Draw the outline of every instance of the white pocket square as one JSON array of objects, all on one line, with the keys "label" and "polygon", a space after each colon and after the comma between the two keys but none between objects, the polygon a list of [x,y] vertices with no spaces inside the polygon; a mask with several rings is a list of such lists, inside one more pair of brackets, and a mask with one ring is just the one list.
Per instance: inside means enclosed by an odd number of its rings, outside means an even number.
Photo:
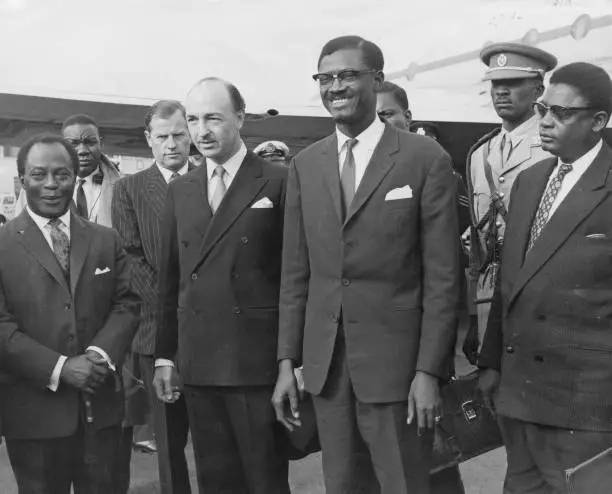
[{"label": "white pocket square", "polygon": [[388,201],[404,199],[408,199],[413,197],[411,188],[408,184],[406,186],[393,189],[388,192],[385,197],[385,201]]},{"label": "white pocket square", "polygon": [[592,233],[594,234],[590,234],[586,235],[586,238],[593,239],[606,239],[607,237],[608,236],[604,233]]},{"label": "white pocket square", "polygon": [[253,208],[273,208],[274,206],[272,202],[269,198],[265,197],[256,202],[250,207]]},{"label": "white pocket square", "polygon": [[103,268],[105,269],[96,268],[94,275],[101,275],[110,272],[110,268],[108,267]]}]

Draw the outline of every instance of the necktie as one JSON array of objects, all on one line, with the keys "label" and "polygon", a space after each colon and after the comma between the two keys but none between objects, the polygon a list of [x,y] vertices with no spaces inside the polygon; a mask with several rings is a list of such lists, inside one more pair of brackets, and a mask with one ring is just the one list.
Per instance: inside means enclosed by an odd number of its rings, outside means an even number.
[{"label": "necktie", "polygon": [[87,203],[84,191],[83,186],[86,180],[82,178],[79,180],[79,184],[77,189],[76,198],[76,202],[77,214],[82,217],[87,219],[89,217]]},{"label": "necktie", "polygon": [[530,230],[530,236],[527,249],[528,252],[533,246],[535,242],[540,235],[548,220],[550,211],[555,200],[561,188],[562,182],[566,174],[572,170],[572,164],[561,164],[556,175],[549,183],[540,203]]},{"label": "necktie", "polygon": [[501,139],[500,148],[502,168],[506,165],[510,157],[512,150],[512,142],[510,137],[508,134],[504,134]]},{"label": "necktie", "polygon": [[53,251],[60,265],[67,276],[69,273],[69,264],[70,244],[68,235],[61,230],[59,226],[63,224],[59,218],[54,218],[47,223],[51,236]]},{"label": "necktie", "polygon": [[354,197],[356,189],[356,177],[354,156],[353,151],[353,147],[357,144],[358,140],[356,139],[349,139],[346,143],[346,154],[340,175],[340,179],[342,192],[342,204],[343,216],[346,217],[350,205]]},{"label": "necktie", "polygon": [[177,172],[173,172],[170,177],[169,182],[169,183],[171,182],[180,176]]},{"label": "necktie", "polygon": [[227,173],[225,169],[222,165],[217,165],[213,173],[212,179],[217,182],[212,195],[210,202],[211,209],[214,215],[215,214],[226,192],[226,186],[224,181],[224,177]]}]

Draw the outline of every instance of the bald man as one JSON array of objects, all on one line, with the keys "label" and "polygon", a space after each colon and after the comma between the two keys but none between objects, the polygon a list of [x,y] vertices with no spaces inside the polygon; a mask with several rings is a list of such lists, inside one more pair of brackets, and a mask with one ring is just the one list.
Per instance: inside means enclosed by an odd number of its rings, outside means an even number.
[{"label": "bald man", "polygon": [[196,84],[186,98],[187,121],[192,140],[205,159],[204,165],[170,183],[165,210],[160,274],[155,384],[159,398],[170,403],[176,398],[175,378],[179,371],[187,406],[195,453],[200,492],[266,494],[289,494],[288,463],[279,446],[271,398],[277,372],[277,343],[281,253],[287,167],[266,161],[248,151],[240,135],[245,113],[245,103],[238,89],[227,81],[209,77]]}]

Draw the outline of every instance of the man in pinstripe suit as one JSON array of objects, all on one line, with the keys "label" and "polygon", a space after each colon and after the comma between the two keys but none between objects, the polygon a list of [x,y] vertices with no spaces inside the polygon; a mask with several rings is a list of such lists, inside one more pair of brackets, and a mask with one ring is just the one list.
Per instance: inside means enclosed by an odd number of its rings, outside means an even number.
[{"label": "man in pinstripe suit", "polygon": [[132,347],[139,365],[153,411],[159,458],[160,479],[163,493],[183,494],[190,492],[188,471],[184,453],[188,430],[188,424],[185,405],[183,397],[173,404],[165,404],[157,399],[152,387],[154,363],[155,325],[155,306],[157,294],[157,270],[160,253],[161,225],[165,198],[169,182],[192,169],[188,161],[190,142],[184,107],[177,101],[163,100],[154,104],[145,116],[145,136],[154,156],[155,162],[150,168],[122,179],[116,184],[112,207],[112,221],[123,240],[124,246],[134,261],[134,287],[143,299],[139,329]]}]

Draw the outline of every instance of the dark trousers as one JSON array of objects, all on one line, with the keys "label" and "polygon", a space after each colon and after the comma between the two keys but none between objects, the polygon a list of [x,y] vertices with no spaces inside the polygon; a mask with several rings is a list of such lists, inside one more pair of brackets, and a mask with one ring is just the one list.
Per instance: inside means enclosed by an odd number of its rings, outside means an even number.
[{"label": "dark trousers", "polygon": [[370,494],[380,492],[384,494],[426,494],[430,493],[429,474],[433,434],[428,432],[418,437],[416,421],[410,426],[406,424],[408,390],[406,390],[406,400],[398,403],[373,404],[360,402],[354,394],[348,369],[343,331],[339,330],[328,380],[320,396],[312,396],[322,450],[323,470],[327,494]]},{"label": "dark trousers", "polygon": [[174,404],[166,404],[157,398],[153,385],[154,365],[154,356],[135,354],[150,402],[153,418],[156,442],[158,450],[158,459],[160,482],[162,494],[190,494],[191,490],[187,463],[185,453],[185,448],[188,440],[189,424],[185,400],[182,395]]},{"label": "dark trousers", "polygon": [[272,387],[266,386],[226,387],[198,386],[185,386],[184,391],[188,410],[195,455],[199,489],[201,493],[222,494],[289,494],[288,473],[288,462],[281,450],[279,439],[279,431],[271,403]]},{"label": "dark trousers", "polygon": [[64,438],[32,440],[16,439],[6,439],[8,455],[16,478],[19,494],[70,494],[72,484],[75,494],[126,494],[121,485],[121,468],[119,461],[122,442],[122,429],[120,425],[96,431],[87,426],[81,425],[75,434]]},{"label": "dark trousers", "polygon": [[459,468],[458,466],[452,466],[439,471],[431,475],[430,480],[430,494],[465,494],[465,489],[462,480]]},{"label": "dark trousers", "polygon": [[612,432],[598,432],[564,429],[531,423],[500,416],[498,420],[507,452],[507,471],[504,487],[504,494],[564,494],[568,493],[565,481],[565,470],[578,465],[612,446]]}]

